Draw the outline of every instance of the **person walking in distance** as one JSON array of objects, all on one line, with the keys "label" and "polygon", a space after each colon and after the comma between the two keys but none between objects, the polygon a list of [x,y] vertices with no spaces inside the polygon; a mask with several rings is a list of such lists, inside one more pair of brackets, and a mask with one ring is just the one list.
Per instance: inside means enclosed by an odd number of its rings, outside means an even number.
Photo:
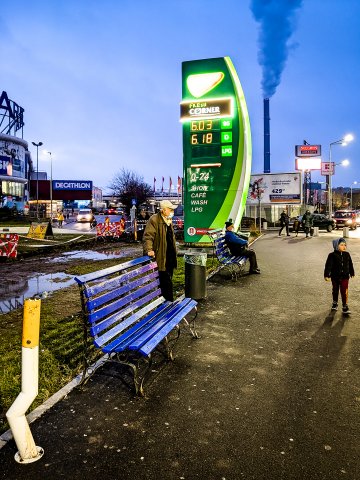
[{"label": "person walking in distance", "polygon": [[350,314],[350,310],[348,304],[348,290],[349,278],[355,277],[355,273],[351,256],[346,250],[347,246],[345,238],[333,239],[333,245],[334,251],[329,254],[326,261],[324,271],[324,277],[326,281],[332,281],[332,295],[333,301],[331,309],[333,310],[337,310],[339,293],[340,292],[342,303],[342,310],[344,314]]},{"label": "person walking in distance", "polygon": [[300,222],[298,218],[299,217],[296,217],[293,224],[293,233],[294,231],[296,238],[298,235],[299,230],[300,228]]},{"label": "person walking in distance", "polygon": [[248,258],[250,263],[250,267],[249,274],[260,274],[260,270],[258,267],[256,255],[255,251],[248,248],[248,241],[243,238],[239,235],[233,231],[235,227],[230,219],[229,221],[225,223],[226,232],[225,233],[225,242],[229,249],[232,255],[237,256],[243,256]]},{"label": "person walking in distance", "polygon": [[289,231],[289,217],[284,209],[282,213],[281,213],[279,221],[280,221],[280,225],[279,236],[281,236],[282,232],[285,226],[287,236],[290,236]]},{"label": "person walking in distance", "polygon": [[57,217],[59,229],[60,227],[61,229],[64,221],[64,216],[62,211],[59,211]]},{"label": "person walking in distance", "polygon": [[143,236],[143,254],[154,257],[158,265],[160,286],[163,297],[167,300],[174,301],[172,279],[174,270],[177,266],[177,259],[176,242],[172,223],[172,219],[176,206],[172,204],[169,200],[160,201],[160,211],[149,218],[146,225]]},{"label": "person walking in distance", "polygon": [[302,223],[306,236],[306,238],[310,238],[313,225],[313,216],[308,209],[306,211],[302,218]]}]

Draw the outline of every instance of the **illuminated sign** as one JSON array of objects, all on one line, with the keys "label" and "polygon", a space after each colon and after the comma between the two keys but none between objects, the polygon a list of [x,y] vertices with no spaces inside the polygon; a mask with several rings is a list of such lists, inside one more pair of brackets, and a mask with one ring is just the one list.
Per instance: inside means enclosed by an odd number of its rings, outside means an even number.
[{"label": "illuminated sign", "polygon": [[296,145],[295,148],[295,156],[298,157],[320,156],[321,156],[321,145]]},{"label": "illuminated sign", "polygon": [[321,168],[321,157],[309,157],[301,158],[301,157],[295,159],[295,169],[304,171],[307,170],[320,170]]},{"label": "illuminated sign", "polygon": [[201,118],[203,119],[214,118],[233,117],[233,98],[220,98],[218,99],[214,99],[199,101],[182,102],[180,105],[180,121],[183,122],[191,121],[193,119],[197,119]]},{"label": "illuminated sign", "polygon": [[210,73],[205,73],[189,75],[186,82],[188,89],[192,96],[198,98],[203,96],[212,90],[223,80],[225,76],[223,72],[214,72]]},{"label": "illuminated sign", "polygon": [[78,180],[55,180],[52,182],[52,186],[53,190],[92,190],[92,181]]},{"label": "illuminated sign", "polygon": [[321,162],[321,175],[333,175],[335,172],[335,166],[334,162]]},{"label": "illuminated sign", "polygon": [[212,229],[223,228],[226,221],[231,217],[236,229],[239,225],[245,206],[251,170],[251,136],[249,118],[242,88],[234,67],[229,57],[182,62],[182,100],[180,104],[180,119],[183,124],[184,196],[184,234],[185,242],[198,243],[210,241],[208,234]]}]

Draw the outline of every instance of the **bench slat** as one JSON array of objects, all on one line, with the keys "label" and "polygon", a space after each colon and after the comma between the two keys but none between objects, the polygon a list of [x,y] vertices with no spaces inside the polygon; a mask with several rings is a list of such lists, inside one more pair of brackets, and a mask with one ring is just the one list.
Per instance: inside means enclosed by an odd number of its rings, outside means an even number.
[{"label": "bench slat", "polygon": [[77,277],[75,277],[75,281],[80,285],[83,285],[89,282],[94,280],[98,280],[109,275],[111,275],[118,272],[118,271],[122,271],[128,268],[139,264],[144,263],[144,261],[148,260],[151,258],[146,256],[147,257],[140,257],[130,261],[122,263],[122,264],[111,267]]},{"label": "bench slat", "polygon": [[157,331],[161,329],[164,325],[176,316],[179,312],[183,311],[191,299],[186,298],[178,302],[174,302],[170,304],[170,308],[163,312],[161,316],[158,319],[157,323],[151,325],[146,329],[144,329],[143,334],[136,339],[134,339],[128,347],[132,350],[137,350],[145,343],[156,334]]},{"label": "bench slat", "polygon": [[[118,287],[134,278],[144,274],[149,271],[156,270],[157,266],[156,262],[153,262],[140,266],[137,268],[128,272],[121,274],[116,277],[114,277],[104,280],[100,283],[90,286],[86,285],[85,292],[85,297],[90,298],[106,291],[110,291],[114,290]],[[120,271],[118,266],[117,274]]]},{"label": "bench slat", "polygon": [[[129,292],[136,289],[142,285],[143,285],[152,281],[158,277],[157,272],[153,271],[146,276],[144,276],[123,285],[93,299],[86,302],[86,308],[90,311],[100,307],[114,298],[120,297]],[[156,282],[157,286],[160,282]]]},{"label": "bench slat", "polygon": [[195,306],[189,303],[186,307],[182,308],[176,316],[171,321],[166,323],[163,328],[156,333],[149,341],[142,346],[139,350],[143,355],[149,355],[156,347],[173,329]]},{"label": "bench slat", "polygon": [[[126,308],[130,303],[132,303],[137,300],[136,306],[140,306],[145,303],[144,296],[147,293],[153,290],[158,290],[159,285],[157,279],[150,283],[140,287],[136,290],[132,291],[126,295],[117,299],[113,302],[106,305],[96,310],[90,310],[88,313],[88,322],[93,323],[123,308],[124,315],[128,314]],[[134,310],[135,305],[130,306],[131,310]]]},{"label": "bench slat", "polygon": [[111,338],[111,334],[114,330],[110,328],[114,325],[121,323],[124,327],[121,331],[129,327],[132,323],[140,318],[141,312],[146,311],[151,311],[156,305],[152,306],[152,303],[156,301],[163,302],[163,297],[159,298],[160,290],[156,290],[143,297],[143,303],[146,304],[144,308],[139,310],[135,313],[131,314],[134,310],[136,310],[134,305],[128,306],[126,310],[123,310],[102,320],[90,328],[90,334],[95,337],[98,336],[103,335],[105,340],[107,341]]},{"label": "bench slat", "polygon": [[170,302],[160,304],[154,311],[153,310],[150,314],[140,321],[136,323],[130,328],[122,335],[114,340],[103,348],[103,351],[108,353],[124,351],[129,345],[133,341],[140,335],[143,328],[151,323],[156,322],[164,312],[170,308],[171,304]]}]

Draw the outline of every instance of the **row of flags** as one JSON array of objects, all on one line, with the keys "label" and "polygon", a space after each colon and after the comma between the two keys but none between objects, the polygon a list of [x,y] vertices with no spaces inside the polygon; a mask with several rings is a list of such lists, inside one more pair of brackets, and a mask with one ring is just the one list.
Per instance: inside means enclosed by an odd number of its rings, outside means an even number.
[{"label": "row of flags", "polygon": [[[182,193],[181,192],[182,184],[182,180],[180,176],[178,176],[177,186],[176,186],[178,194]],[[172,188],[173,184],[172,179],[173,178],[169,177],[169,193],[171,193]],[[161,192],[164,192],[164,184],[165,178],[163,177],[162,176]],[[154,176],[154,182],[153,189],[155,193],[156,183],[156,179]]]}]

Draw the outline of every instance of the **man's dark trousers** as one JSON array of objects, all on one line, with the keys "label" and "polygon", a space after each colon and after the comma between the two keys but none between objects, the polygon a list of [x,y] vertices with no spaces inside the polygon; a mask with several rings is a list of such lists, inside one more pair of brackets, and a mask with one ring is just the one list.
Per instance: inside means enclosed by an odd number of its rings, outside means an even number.
[{"label": "man's dark trousers", "polygon": [[253,271],[258,269],[257,260],[255,251],[254,251],[250,249],[245,249],[240,245],[231,245],[230,251],[232,255],[237,256],[243,256],[249,259],[250,265],[250,271]]}]

